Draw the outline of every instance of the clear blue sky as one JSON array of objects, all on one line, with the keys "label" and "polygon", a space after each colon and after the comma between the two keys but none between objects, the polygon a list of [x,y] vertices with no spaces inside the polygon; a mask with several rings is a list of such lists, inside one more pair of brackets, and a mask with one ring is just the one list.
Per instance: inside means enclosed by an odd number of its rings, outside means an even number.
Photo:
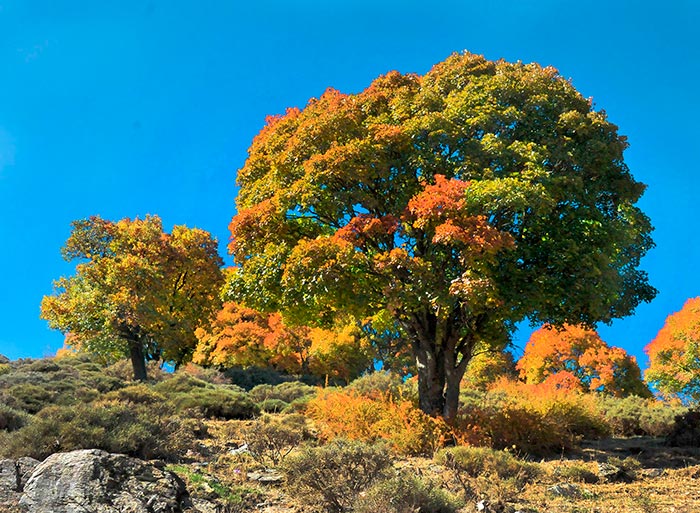
[{"label": "clear blue sky", "polygon": [[[110,219],[159,214],[168,230],[175,224],[201,227],[216,235],[224,247],[234,206],[236,170],[242,166],[249,144],[268,114],[280,113],[290,106],[301,106],[330,86],[345,92],[358,92],[378,75],[393,70],[423,73],[453,52],[466,49],[493,59],[532,61],[554,66],[630,137],[626,160],[635,177],[649,186],[640,205],[653,220],[657,246],[642,263],[660,293],[653,303],[639,307],[636,315],[601,329],[604,339],[635,354],[644,366],[643,347],[656,335],[667,315],[679,309],[687,298],[700,295],[700,245],[697,234],[700,142],[698,87],[700,76],[700,4],[694,0],[496,1],[355,0],[350,2],[292,1],[122,0],[118,2],[0,0],[0,320],[0,352],[12,358],[49,355],[62,345],[62,337],[38,317],[41,298],[52,291],[52,280],[72,273],[73,265],[63,262],[58,251],[69,234],[71,220],[97,214]],[[527,338],[522,333],[515,341],[521,345]]]}]

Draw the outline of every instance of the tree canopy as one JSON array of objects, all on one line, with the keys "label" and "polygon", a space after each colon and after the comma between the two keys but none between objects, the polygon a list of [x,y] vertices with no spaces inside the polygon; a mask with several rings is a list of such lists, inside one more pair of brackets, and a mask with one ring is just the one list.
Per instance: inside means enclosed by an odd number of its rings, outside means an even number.
[{"label": "tree canopy", "polygon": [[282,372],[299,375],[313,375],[320,379],[329,378],[347,383],[371,367],[373,351],[368,338],[354,322],[331,329],[303,326],[287,326],[278,312],[265,314],[233,302],[227,302],[209,325],[197,329],[198,344],[192,362],[202,365],[213,365],[225,368],[238,367],[270,367]]},{"label": "tree canopy", "polygon": [[178,365],[190,358],[196,344],[195,329],[209,318],[220,306],[219,293],[224,280],[221,270],[223,262],[218,254],[216,241],[205,231],[176,225],[170,234],[164,233],[161,220],[156,216],[148,216],[144,219],[125,219],[115,222],[95,217],[74,222],[72,232],[61,252],[66,260],[79,260],[74,276],[57,280],[54,284],[55,293],[42,299],[41,316],[49,322],[50,327],[66,333],[66,342],[80,350],[100,354],[108,359],[130,356],[134,369],[135,379],[146,379],[145,359],[163,358]]},{"label": "tree canopy", "polygon": [[410,345],[418,367],[420,405],[423,411],[450,419],[456,414],[460,380],[474,352],[506,345],[516,323],[528,317],[533,323],[592,325],[630,314],[639,302],[650,300],[656,294],[637,264],[652,245],[650,220],[635,206],[645,187],[633,179],[622,157],[628,143],[613,124],[551,66],[489,61],[477,54],[454,54],[422,76],[392,72],[376,79],[367,89],[352,95],[330,89],[301,109],[291,108],[283,115],[270,117],[251,145],[248,158],[238,175],[237,215],[232,219],[230,250],[238,265],[229,282],[228,297],[262,310],[281,310],[286,318],[304,324],[330,324],[339,315],[393,317]]},{"label": "tree canopy", "polygon": [[651,393],[642,381],[641,372],[634,357],[630,356],[623,349],[609,346],[595,331],[578,326],[566,326],[559,330],[544,326],[532,334],[517,365],[520,376],[528,383],[535,384],[544,382],[550,379],[561,380],[557,375],[563,373],[572,378],[579,388],[591,392],[596,391],[620,397],[635,395],[642,397],[650,397]]},{"label": "tree canopy", "polygon": [[685,401],[700,401],[700,297],[695,297],[687,300],[681,310],[668,316],[664,325],[655,338],[645,349],[649,357],[650,364],[645,374],[646,380],[661,392],[670,396],[675,396]]}]

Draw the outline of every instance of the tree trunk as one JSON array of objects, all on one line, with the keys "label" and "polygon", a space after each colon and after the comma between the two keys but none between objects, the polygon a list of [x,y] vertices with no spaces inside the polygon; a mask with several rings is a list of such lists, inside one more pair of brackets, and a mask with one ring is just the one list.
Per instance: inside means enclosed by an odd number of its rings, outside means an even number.
[{"label": "tree trunk", "polygon": [[420,349],[416,355],[416,360],[418,371],[418,380],[419,406],[422,411],[433,416],[441,415],[445,406],[445,398],[443,394],[445,384],[444,359],[439,351],[436,355],[434,351]]},{"label": "tree trunk", "polygon": [[144,349],[140,342],[133,340],[129,343],[130,357],[134,374],[134,380],[139,381],[147,381],[147,374]]},{"label": "tree trunk", "polygon": [[406,325],[412,339],[412,346],[418,370],[419,407],[423,412],[433,416],[442,416],[449,424],[454,421],[458,412],[460,384],[473,350],[474,339],[460,341],[450,325],[441,322],[433,316],[427,315],[421,318],[417,316],[412,324]]},{"label": "tree trunk", "polygon": [[454,350],[445,351],[445,356],[443,360],[445,367],[445,382],[446,386],[445,393],[445,402],[442,415],[447,423],[452,424],[456,417],[459,405],[459,396],[461,379],[464,375],[469,359],[462,355],[462,360],[457,363],[456,359],[461,355],[457,355]]}]

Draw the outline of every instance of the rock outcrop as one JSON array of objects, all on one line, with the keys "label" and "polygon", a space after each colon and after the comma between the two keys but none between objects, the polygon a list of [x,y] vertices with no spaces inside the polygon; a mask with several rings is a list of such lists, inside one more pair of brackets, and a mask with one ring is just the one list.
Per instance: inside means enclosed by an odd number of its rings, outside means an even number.
[{"label": "rock outcrop", "polygon": [[38,466],[40,462],[34,459],[25,457],[15,461],[10,459],[0,460],[0,512],[7,511],[16,511],[16,507],[21,495],[28,480],[34,469]]},{"label": "rock outcrop", "polygon": [[19,502],[19,510],[28,513],[180,513],[188,510],[189,499],[183,482],[159,463],[153,464],[123,455],[109,453],[99,450],[80,450],[67,453],[53,454],[37,466],[23,488],[23,494]]}]

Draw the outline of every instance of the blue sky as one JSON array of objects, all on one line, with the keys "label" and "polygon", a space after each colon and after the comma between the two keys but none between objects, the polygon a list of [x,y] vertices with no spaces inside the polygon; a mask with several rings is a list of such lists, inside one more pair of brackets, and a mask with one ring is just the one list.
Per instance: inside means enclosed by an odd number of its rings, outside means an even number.
[{"label": "blue sky", "polygon": [[[700,149],[698,82],[700,77],[699,4],[693,0],[647,1],[443,1],[383,0],[343,2],[311,1],[198,1],[122,0],[118,2],[0,0],[0,320],[0,352],[12,358],[49,355],[62,345],[62,337],[38,317],[41,298],[52,291],[52,279],[71,274],[74,266],[63,261],[59,252],[73,220],[97,214],[110,219],[159,214],[168,229],[179,223],[212,231],[224,248],[234,207],[236,170],[242,166],[249,144],[268,114],[282,113],[289,106],[301,106],[330,86],[349,93],[363,89],[377,76],[392,70],[423,73],[453,52],[466,49],[493,59],[532,61],[555,67],[615,122],[631,144],[625,158],[635,177],[649,186],[640,204],[653,221],[657,246],[642,262],[659,294],[652,304],[639,306],[636,315],[600,329],[604,340],[632,352],[644,366],[643,347],[657,334],[667,315],[680,309],[686,299],[700,294],[700,245],[696,234],[700,177],[697,154]],[[515,342],[522,347],[527,335],[521,332]]]}]

